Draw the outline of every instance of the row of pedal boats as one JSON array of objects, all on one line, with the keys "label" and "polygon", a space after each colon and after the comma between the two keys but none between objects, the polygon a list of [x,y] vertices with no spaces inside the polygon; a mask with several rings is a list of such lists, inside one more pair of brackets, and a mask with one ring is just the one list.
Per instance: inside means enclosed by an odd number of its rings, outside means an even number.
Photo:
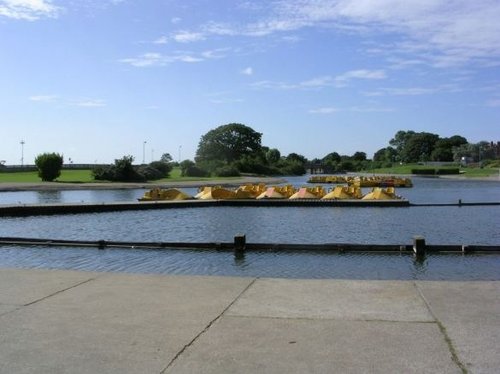
[{"label": "row of pedal boats", "polygon": [[405,188],[414,187],[411,178],[388,176],[355,176],[333,175],[313,175],[308,179],[308,183],[320,183],[324,184],[326,183],[341,184],[346,183],[350,186],[359,187],[400,187]]},{"label": "row of pedal boats", "polygon": [[203,186],[198,189],[198,193],[194,196],[190,196],[181,190],[174,188],[165,189],[155,188],[145,192],[144,196],[138,199],[141,201],[159,201],[196,199],[203,200],[221,200],[244,199],[289,199],[344,200],[400,200],[403,198],[396,194],[394,187],[374,187],[369,193],[363,194],[360,187],[352,186],[337,186],[331,189],[327,190],[321,186],[296,188],[291,185],[277,186],[267,186],[263,184],[247,184],[234,189],[227,188],[220,186]]}]

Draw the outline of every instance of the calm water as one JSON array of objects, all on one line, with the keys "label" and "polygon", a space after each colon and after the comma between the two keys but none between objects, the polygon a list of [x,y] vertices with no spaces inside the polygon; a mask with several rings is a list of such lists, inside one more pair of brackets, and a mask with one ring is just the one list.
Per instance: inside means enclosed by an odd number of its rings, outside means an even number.
[{"label": "calm water", "polygon": [[[486,207],[333,208],[329,207],[306,208],[296,207],[271,208],[253,207],[239,207],[176,209],[38,217],[0,218],[0,236],[10,236],[86,240],[152,241],[179,241],[196,242],[231,241],[236,233],[246,233],[248,242],[273,243],[323,243],[327,242],[397,244],[410,244],[414,235],[423,235],[429,244],[477,244],[500,245],[500,206]],[[500,255],[471,256],[451,255],[432,255],[422,263],[416,263],[411,255],[391,255],[275,252],[249,252],[244,259],[235,259],[232,253],[212,251],[148,250],[116,249],[102,251],[78,248],[38,248],[0,247],[0,267],[43,267],[68,269],[183,274],[204,274],[312,278],[389,279],[500,279]],[[417,178],[413,189],[399,189],[399,193],[414,203],[439,202],[500,202],[500,183]],[[0,193],[0,203],[79,202],[131,201],[142,195],[145,190],[109,190],[105,191],[68,191]],[[291,178],[290,182],[299,187],[305,182],[305,178]]]},{"label": "calm water", "polygon": [[[397,189],[397,193],[414,203],[456,203],[460,198],[464,202],[500,202],[500,179],[496,181],[452,180],[433,178],[413,178],[414,188],[404,189]],[[135,201],[144,194],[145,189],[116,189],[112,190],[77,190],[55,191],[33,191],[11,192],[0,192],[0,204],[64,203],[85,202],[97,203],[115,201]],[[287,181],[297,187],[307,185],[307,176],[300,177],[289,177]],[[182,188],[187,193],[193,195],[197,193],[196,188]],[[323,185],[328,189],[334,185]],[[363,191],[368,192],[369,188]]]},{"label": "calm water", "polygon": [[0,267],[67,269],[86,271],[104,271],[138,273],[239,276],[260,277],[361,279],[428,280],[500,280],[500,255],[431,255],[421,262],[417,262],[412,255],[347,253],[343,254],[319,252],[306,253],[285,251],[277,252],[249,252],[242,258],[237,258],[230,252],[183,250],[92,249],[84,248],[24,248],[4,246],[0,248]]}]

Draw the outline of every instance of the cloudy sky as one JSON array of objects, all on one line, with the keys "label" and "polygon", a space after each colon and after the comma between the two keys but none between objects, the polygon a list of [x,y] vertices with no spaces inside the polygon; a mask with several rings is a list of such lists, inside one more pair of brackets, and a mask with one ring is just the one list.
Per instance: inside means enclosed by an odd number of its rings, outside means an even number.
[{"label": "cloudy sky", "polygon": [[471,142],[500,139],[500,1],[493,0],[253,0],[0,0],[0,160],[19,165],[21,158],[21,140],[24,140],[24,163],[31,163],[40,152],[58,152],[77,163],[110,162],[125,155],[133,155],[137,161],[156,159],[167,151],[176,159],[193,158],[201,135],[220,125],[233,122],[243,123],[263,133],[263,145],[279,148],[284,155],[296,151],[311,159],[335,151],[345,155],[364,150],[370,157],[399,130],[429,131],[444,136],[463,135]]}]

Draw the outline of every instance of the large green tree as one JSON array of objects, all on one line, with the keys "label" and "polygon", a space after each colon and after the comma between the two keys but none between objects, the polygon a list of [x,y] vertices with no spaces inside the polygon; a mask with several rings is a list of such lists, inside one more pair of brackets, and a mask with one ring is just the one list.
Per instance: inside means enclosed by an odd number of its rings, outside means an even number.
[{"label": "large green tree", "polygon": [[389,146],[389,147],[379,149],[374,155],[373,157],[373,161],[380,162],[386,162],[391,163],[395,161],[397,157],[397,152],[394,148]]},{"label": "large green tree", "polygon": [[246,156],[252,156],[261,153],[262,148],[261,143],[262,134],[245,125],[237,123],[230,123],[232,124],[223,125],[211,130],[201,137],[196,154],[196,161],[201,163],[215,161],[222,161],[229,164],[239,160]]},{"label": "large green tree", "polygon": [[409,140],[416,134],[414,131],[410,130],[409,131],[399,130],[395,135],[389,142],[390,145],[396,148],[397,154],[401,159],[401,155],[404,151]]},{"label": "large green tree", "polygon": [[434,161],[449,161],[447,162],[453,161],[454,157],[453,156],[453,149],[461,146],[467,143],[467,139],[461,136],[456,135],[449,138],[441,138],[435,143],[435,147],[431,155],[431,159]]},{"label": "large green tree", "polygon": [[439,139],[439,135],[434,134],[425,132],[421,132],[412,135],[407,141],[405,145],[400,154],[401,158],[404,162],[408,162],[429,161],[434,150],[436,143]]}]

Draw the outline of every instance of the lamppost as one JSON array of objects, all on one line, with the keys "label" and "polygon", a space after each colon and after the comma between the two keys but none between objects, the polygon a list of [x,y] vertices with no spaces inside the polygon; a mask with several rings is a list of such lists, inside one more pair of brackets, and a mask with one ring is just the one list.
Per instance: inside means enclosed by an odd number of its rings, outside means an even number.
[{"label": "lamppost", "polygon": [[21,147],[21,167],[25,166],[24,165],[24,147],[25,141],[23,140],[20,141]]},{"label": "lamppost", "polygon": [[145,164],[145,149],[147,141],[143,141],[143,157],[142,164]]},{"label": "lamppost", "polygon": [[178,154],[178,161],[180,164],[181,160],[181,153],[182,145],[179,145]]}]

